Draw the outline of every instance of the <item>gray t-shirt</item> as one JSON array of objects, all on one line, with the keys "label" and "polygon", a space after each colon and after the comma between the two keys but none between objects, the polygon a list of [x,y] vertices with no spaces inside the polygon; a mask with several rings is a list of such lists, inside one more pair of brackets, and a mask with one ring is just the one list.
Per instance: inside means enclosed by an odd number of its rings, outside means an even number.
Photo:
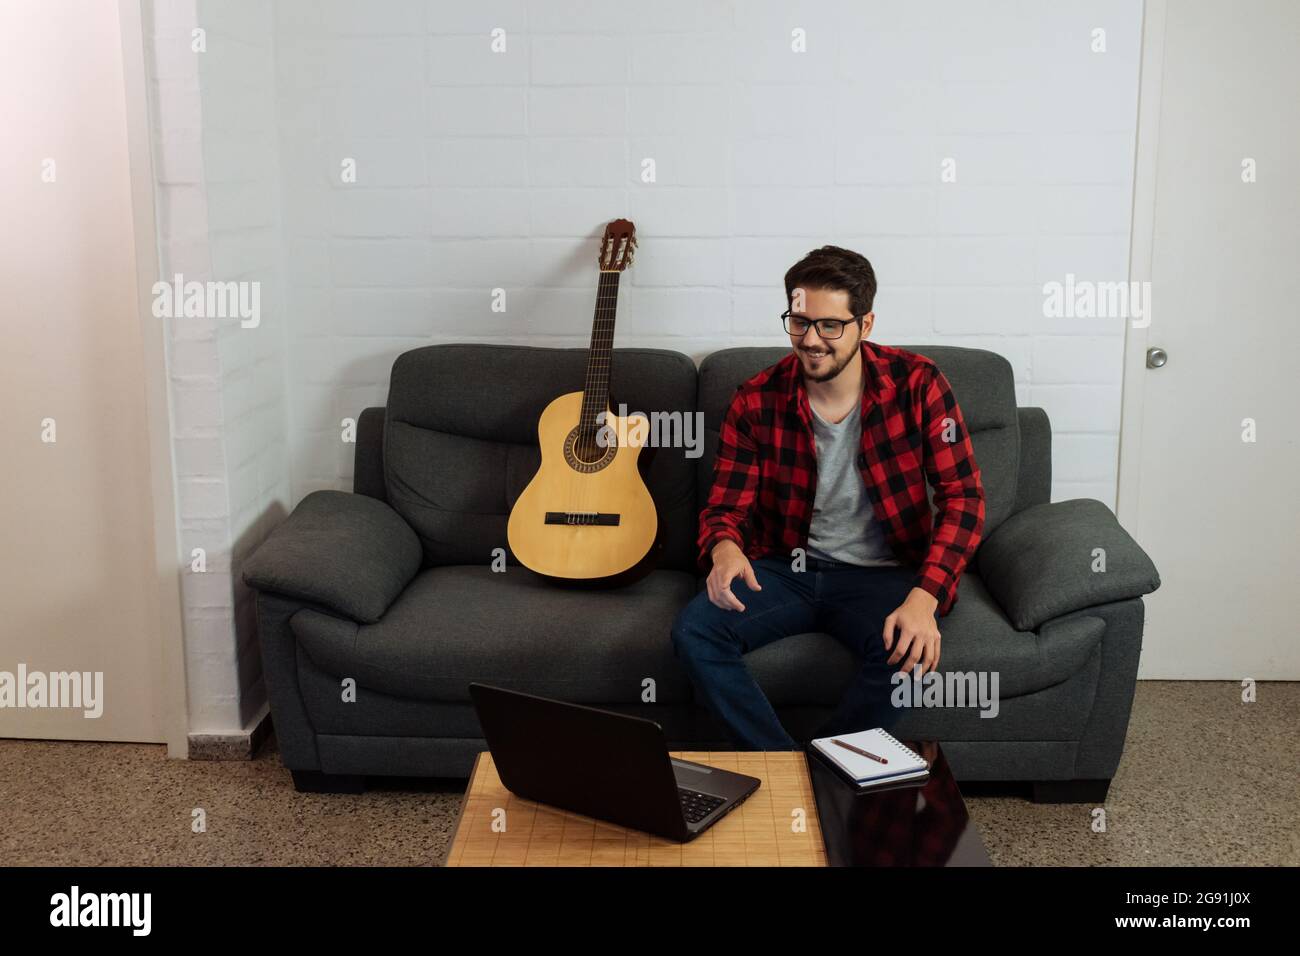
[{"label": "gray t-shirt", "polygon": [[831,424],[822,418],[811,403],[818,476],[807,550],[810,557],[864,566],[900,565],[889,546],[882,527],[876,518],[864,483],[856,464],[861,447],[861,416],[859,404],[839,423]]}]

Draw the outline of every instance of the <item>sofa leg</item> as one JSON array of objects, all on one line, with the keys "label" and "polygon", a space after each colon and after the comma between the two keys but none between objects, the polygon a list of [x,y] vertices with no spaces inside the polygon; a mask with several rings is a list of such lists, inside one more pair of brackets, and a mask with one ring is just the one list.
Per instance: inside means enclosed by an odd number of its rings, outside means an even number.
[{"label": "sofa leg", "polygon": [[336,793],[359,794],[365,791],[365,777],[358,775],[330,774],[307,770],[291,770],[295,791],[306,793]]},{"label": "sofa leg", "polygon": [[1077,803],[1100,804],[1105,802],[1111,781],[1109,777],[1104,779],[1079,779],[1063,781],[1036,781],[1032,783],[1032,802],[1037,803]]}]

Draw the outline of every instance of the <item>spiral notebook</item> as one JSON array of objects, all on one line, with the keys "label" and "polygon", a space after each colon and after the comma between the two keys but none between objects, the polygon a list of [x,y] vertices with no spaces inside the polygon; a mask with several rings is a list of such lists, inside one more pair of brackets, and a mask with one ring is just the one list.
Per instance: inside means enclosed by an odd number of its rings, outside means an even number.
[{"label": "spiral notebook", "polygon": [[[928,776],[929,770],[925,759],[901,743],[885,730],[876,728],[870,730],[832,737],[813,739],[812,745],[860,787],[918,779]],[[833,740],[839,740],[884,758],[889,762],[883,764],[838,745]]]}]

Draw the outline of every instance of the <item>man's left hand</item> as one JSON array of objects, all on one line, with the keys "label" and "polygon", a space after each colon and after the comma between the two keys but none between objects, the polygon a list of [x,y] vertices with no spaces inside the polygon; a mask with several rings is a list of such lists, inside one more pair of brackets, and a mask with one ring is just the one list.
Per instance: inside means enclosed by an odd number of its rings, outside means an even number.
[{"label": "man's left hand", "polygon": [[940,635],[935,614],[938,599],[922,589],[913,588],[903,603],[885,619],[883,637],[886,649],[893,651],[887,662],[890,666],[904,660],[900,673],[910,673],[919,662],[922,675],[937,668],[940,656]]}]

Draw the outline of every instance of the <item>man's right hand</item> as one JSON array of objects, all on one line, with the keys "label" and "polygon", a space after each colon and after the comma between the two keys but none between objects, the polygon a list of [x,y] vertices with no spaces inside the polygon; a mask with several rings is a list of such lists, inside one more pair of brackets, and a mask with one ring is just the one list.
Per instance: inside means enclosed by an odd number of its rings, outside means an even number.
[{"label": "man's right hand", "polygon": [[723,540],[711,549],[712,569],[706,580],[707,593],[711,602],[720,609],[744,611],[745,607],[731,591],[731,584],[739,576],[749,588],[756,591],[761,590],[750,562],[738,545],[732,540]]}]

